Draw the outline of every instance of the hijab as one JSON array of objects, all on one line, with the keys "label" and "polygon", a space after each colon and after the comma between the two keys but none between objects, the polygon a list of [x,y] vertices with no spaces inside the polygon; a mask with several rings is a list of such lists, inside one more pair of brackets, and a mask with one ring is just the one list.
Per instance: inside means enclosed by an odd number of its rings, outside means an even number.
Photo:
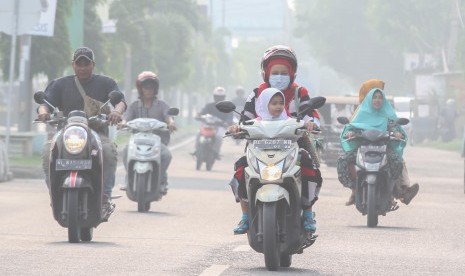
[{"label": "hijab", "polygon": [[273,118],[268,109],[268,106],[271,100],[271,99],[274,95],[279,94],[285,99],[284,95],[279,89],[273,88],[267,88],[262,91],[257,99],[255,104],[257,116],[261,118],[261,119],[265,121],[284,120],[288,118],[286,111],[285,107],[281,114],[277,117]]},{"label": "hijab", "polygon": [[[386,99],[384,92],[378,88],[372,88],[368,93],[365,98],[362,102],[359,109],[355,113],[351,121],[350,125],[356,128],[365,130],[370,129],[375,129],[381,131],[387,131],[387,126],[388,120],[397,121],[397,116],[395,111],[391,105]],[[373,100],[374,93],[379,93],[382,95],[383,101],[382,105],[379,109],[375,109],[372,104]]]},{"label": "hijab", "polygon": [[[388,124],[389,120],[396,121],[397,117],[395,111],[385,96],[385,93],[380,88],[373,88],[368,93],[359,107],[355,112],[351,121],[344,129],[340,136],[342,147],[346,152],[351,151],[358,148],[357,140],[353,140],[347,141],[345,137],[347,132],[355,128],[365,130],[375,129],[380,131],[384,131],[388,130]],[[392,148],[402,157],[405,142],[392,140],[389,143]],[[383,100],[382,106],[378,109],[373,108],[373,97],[376,92],[381,93]],[[407,137],[402,128],[398,128],[406,138]]]}]

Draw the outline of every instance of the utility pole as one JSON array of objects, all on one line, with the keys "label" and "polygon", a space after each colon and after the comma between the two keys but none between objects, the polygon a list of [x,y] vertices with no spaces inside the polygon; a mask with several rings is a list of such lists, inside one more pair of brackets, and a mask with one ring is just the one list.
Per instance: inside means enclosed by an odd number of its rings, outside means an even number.
[{"label": "utility pole", "polygon": [[[8,150],[9,148],[10,136],[11,120],[11,116],[13,88],[13,84],[15,68],[16,47],[18,15],[19,7],[19,0],[14,2],[14,8],[12,25],[11,42],[10,60],[9,73],[9,85],[8,102],[8,106],[6,126],[6,139],[5,143]],[[9,154],[7,149],[6,153]]]}]

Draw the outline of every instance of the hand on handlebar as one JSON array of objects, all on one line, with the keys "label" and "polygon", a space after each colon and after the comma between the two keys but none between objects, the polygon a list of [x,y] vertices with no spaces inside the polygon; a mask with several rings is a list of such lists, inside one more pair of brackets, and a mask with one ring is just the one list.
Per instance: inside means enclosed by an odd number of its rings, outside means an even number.
[{"label": "hand on handlebar", "polygon": [[240,126],[237,124],[235,124],[228,127],[228,132],[232,134],[238,134],[236,133],[240,132]]},{"label": "hand on handlebar", "polygon": [[169,124],[168,123],[167,128],[168,128],[170,133],[172,133],[177,130],[177,128],[174,122]]},{"label": "hand on handlebar", "polygon": [[304,125],[305,129],[308,131],[318,130],[318,125],[316,124],[312,121],[307,121]]},{"label": "hand on handlebar", "polygon": [[348,131],[345,135],[345,137],[349,139],[354,137],[355,135],[356,134],[352,131]]},{"label": "hand on handlebar", "polygon": [[115,110],[109,114],[107,118],[111,125],[116,125],[122,121],[122,114],[119,112]]},{"label": "hand on handlebar", "polygon": [[38,114],[38,121],[45,122],[49,120],[51,119],[49,118],[51,118],[49,113],[41,113],[43,114]]}]

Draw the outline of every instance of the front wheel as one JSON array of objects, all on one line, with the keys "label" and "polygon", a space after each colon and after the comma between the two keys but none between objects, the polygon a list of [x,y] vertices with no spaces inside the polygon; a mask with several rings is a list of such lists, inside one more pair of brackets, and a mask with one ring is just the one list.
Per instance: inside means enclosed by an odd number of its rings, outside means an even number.
[{"label": "front wheel", "polygon": [[93,237],[93,228],[91,227],[82,227],[80,231],[81,240],[87,242],[91,241]]},{"label": "front wheel", "polygon": [[368,192],[367,207],[367,226],[370,227],[376,227],[378,223],[378,217],[376,205],[376,186],[374,185],[367,185]]},{"label": "front wheel", "polygon": [[68,239],[70,243],[80,243],[80,238],[79,215],[79,190],[75,189],[66,190],[67,197],[68,221]]},{"label": "front wheel", "polygon": [[277,213],[277,205],[275,201],[270,203],[264,203],[262,209],[263,207],[263,250],[265,259],[265,263],[267,270],[276,271],[280,265],[280,260],[279,247],[278,236]]},{"label": "front wheel", "polygon": [[283,267],[290,267],[292,262],[292,255],[291,255],[287,252],[282,252],[280,256],[280,266]]},{"label": "front wheel", "polygon": [[144,212],[148,211],[147,205],[145,201],[145,193],[147,185],[148,185],[147,180],[147,173],[142,174],[136,173],[135,175],[136,187],[136,191],[138,206],[138,212]]}]

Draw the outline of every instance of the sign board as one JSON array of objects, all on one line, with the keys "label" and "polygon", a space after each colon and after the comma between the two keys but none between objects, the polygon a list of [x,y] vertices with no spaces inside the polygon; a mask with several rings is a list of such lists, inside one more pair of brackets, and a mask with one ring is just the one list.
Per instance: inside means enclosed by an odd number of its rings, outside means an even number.
[{"label": "sign board", "polygon": [[32,35],[41,36],[48,36],[50,37],[54,35],[54,25],[55,21],[56,11],[57,0],[45,0],[49,3],[46,9],[42,9],[40,16],[39,22],[35,24],[31,30],[28,34]]},{"label": "sign board", "polygon": [[[57,0],[5,0],[1,0],[2,4],[0,6],[0,31],[12,36],[14,19],[18,20],[17,21],[16,35],[24,35],[26,34],[48,36],[53,36],[54,23]],[[15,14],[17,1],[18,1],[18,7],[17,14]]]}]

